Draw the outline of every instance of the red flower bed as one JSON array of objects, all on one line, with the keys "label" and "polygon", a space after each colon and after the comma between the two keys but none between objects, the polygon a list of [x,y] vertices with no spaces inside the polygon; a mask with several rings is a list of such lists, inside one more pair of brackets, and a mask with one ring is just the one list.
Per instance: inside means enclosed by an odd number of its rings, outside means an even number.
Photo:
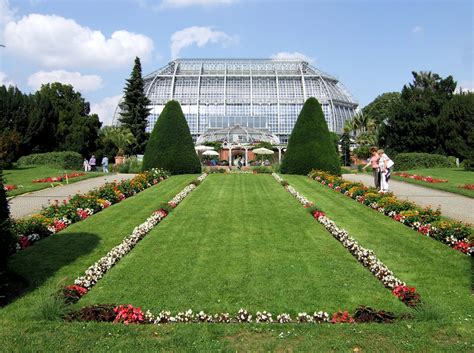
[{"label": "red flower bed", "polygon": [[468,190],[473,190],[474,192],[474,184],[466,184],[462,185],[459,185],[458,188],[462,188]]},{"label": "red flower bed", "polygon": [[448,180],[442,179],[437,179],[430,176],[424,176],[414,175],[407,173],[402,172],[398,173],[394,173],[394,175],[399,176],[404,178],[408,178],[416,180],[418,180],[431,183],[435,183],[448,182]]},{"label": "red flower bed", "polygon": [[331,318],[331,323],[354,323],[354,319],[353,319],[348,311],[343,311],[345,312],[339,311],[335,313],[334,312],[332,319]]},{"label": "red flower bed", "polygon": [[418,293],[416,293],[416,288],[407,286],[399,285],[391,292],[407,305],[410,306],[415,306],[419,304],[421,300],[420,301],[420,297]]},{"label": "red flower bed", "polygon": [[114,307],[114,311],[117,315],[114,322],[121,322],[126,325],[131,324],[137,324],[144,323],[144,314],[139,306],[135,308],[130,304],[127,306],[120,305],[119,307]]},{"label": "red flower bed", "polygon": [[69,179],[82,176],[86,174],[82,172],[72,172],[74,173],[66,174],[65,174],[61,176],[54,176],[42,179],[33,180],[34,183],[45,183],[60,182],[66,179]]},{"label": "red flower bed", "polygon": [[18,188],[16,187],[18,186],[14,185],[5,184],[4,186],[4,190],[6,191],[10,191],[16,189]]}]

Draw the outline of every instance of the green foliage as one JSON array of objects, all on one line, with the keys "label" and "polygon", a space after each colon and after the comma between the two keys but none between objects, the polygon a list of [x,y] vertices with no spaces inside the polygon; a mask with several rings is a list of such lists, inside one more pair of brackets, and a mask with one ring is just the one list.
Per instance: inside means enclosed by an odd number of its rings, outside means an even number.
[{"label": "green foliage", "polygon": [[258,142],[258,143],[254,145],[254,149],[261,148],[265,148],[271,150],[273,150],[274,146],[269,142]]},{"label": "green foliage", "polygon": [[354,155],[361,159],[366,159],[370,157],[371,155],[369,147],[370,146],[364,145],[358,147],[353,150]]},{"label": "green foliage", "polygon": [[449,102],[444,105],[439,118],[439,130],[444,144],[444,148],[447,153],[463,159],[474,161],[474,93],[468,93],[455,95]]},{"label": "green foliage", "polygon": [[304,175],[313,169],[318,169],[328,171],[334,174],[340,174],[340,166],[337,154],[327,126],[321,106],[317,100],[312,97],[306,101],[299,115],[290,137],[286,153],[284,156],[281,167],[282,173]]},{"label": "green foliage", "polygon": [[129,128],[122,126],[116,127],[118,126],[106,126],[101,130],[101,134],[104,140],[109,141],[117,148],[117,156],[123,156],[127,147],[133,144],[137,141],[132,133]]},{"label": "green foliage", "polygon": [[33,154],[26,156],[20,158],[17,163],[18,166],[35,165],[43,165],[56,166],[60,168],[71,169],[81,169],[83,162],[83,158],[79,153],[71,151],[66,151],[62,152],[51,152],[45,153]]},{"label": "green foliage", "polygon": [[131,157],[126,158],[125,162],[119,166],[119,172],[122,173],[140,173],[142,169],[142,162],[138,161],[137,156],[133,156]]},{"label": "green foliage", "polygon": [[145,130],[148,123],[147,118],[150,112],[150,108],[148,108],[150,101],[146,96],[144,90],[144,81],[142,77],[142,71],[140,59],[136,57],[133,69],[125,87],[123,102],[119,105],[122,110],[119,120],[123,126],[129,129],[135,138],[129,149],[130,154],[136,154],[143,153],[149,137]]},{"label": "green foliage", "polygon": [[14,248],[14,238],[12,234],[11,227],[11,223],[8,202],[6,198],[6,193],[4,189],[3,178],[3,172],[0,167],[0,272],[6,268],[7,262],[9,256],[12,252]]},{"label": "green foliage", "polygon": [[255,166],[251,168],[252,171],[259,174],[269,174],[273,173],[273,171],[271,167],[263,166]]},{"label": "green foliage", "polygon": [[388,92],[380,95],[375,98],[375,100],[370,103],[362,109],[363,114],[373,118],[379,125],[392,117],[395,110],[400,101],[400,96],[401,96],[399,92]]},{"label": "green foliage", "polygon": [[420,153],[398,153],[394,159],[394,168],[397,170],[406,170],[424,168],[430,168],[449,167],[451,166],[450,162],[446,156],[436,154]]},{"label": "green foliage", "polygon": [[350,137],[349,133],[345,131],[341,136],[341,146],[342,152],[341,161],[344,166],[349,166],[351,165],[350,144]]},{"label": "green foliage", "polygon": [[394,113],[388,120],[381,129],[380,134],[381,144],[393,151],[398,153],[403,152],[415,152],[438,153],[443,152],[444,144],[442,137],[438,132],[440,124],[439,119],[440,113],[443,107],[453,96],[456,84],[451,75],[444,79],[437,75],[430,72],[412,72],[414,79],[412,83],[403,87],[399,103],[394,103]]},{"label": "green foliage", "polygon": [[153,130],[146,148],[143,163],[143,170],[147,170],[156,167],[162,168],[170,171],[173,175],[199,173],[201,170],[200,162],[195,151],[189,128],[179,103],[176,101],[170,101],[165,106]]},{"label": "green foliage", "polygon": [[217,141],[207,141],[202,144],[202,145],[207,146],[213,147],[215,151],[220,151],[222,148],[222,143]]}]

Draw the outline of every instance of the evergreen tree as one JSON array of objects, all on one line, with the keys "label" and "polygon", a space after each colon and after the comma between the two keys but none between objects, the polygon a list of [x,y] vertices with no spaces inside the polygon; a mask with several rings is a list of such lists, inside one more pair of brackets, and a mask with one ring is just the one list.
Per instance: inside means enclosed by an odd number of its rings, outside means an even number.
[{"label": "evergreen tree", "polygon": [[281,169],[282,173],[305,175],[313,169],[325,170],[334,174],[340,174],[340,165],[337,154],[334,148],[334,144],[328,129],[321,106],[315,97],[311,97],[305,103],[299,115],[289,139],[287,151],[283,159]]},{"label": "evergreen tree", "polygon": [[155,167],[163,168],[169,171],[173,174],[184,174],[199,173],[201,170],[200,162],[195,151],[190,131],[184,115],[181,109],[180,104],[176,101],[169,101],[165,106],[156,123],[147,144],[143,162],[143,170],[148,170]]},{"label": "evergreen tree", "polygon": [[14,239],[13,235],[11,231],[11,223],[8,202],[6,197],[6,193],[4,189],[3,178],[3,171],[0,167],[0,273],[6,269],[7,261],[10,254],[12,253],[14,245]]},{"label": "evergreen tree", "polygon": [[392,151],[399,152],[415,152],[438,153],[443,152],[443,142],[438,133],[438,120],[442,107],[452,98],[456,83],[450,75],[444,79],[437,75],[430,72],[412,72],[414,79],[412,83],[404,86],[401,95],[399,102],[395,102],[393,115],[388,120],[381,129],[380,134],[380,141]]},{"label": "evergreen tree", "polygon": [[448,155],[452,155],[460,158],[461,160],[466,159],[474,163],[474,93],[468,93],[454,96],[443,108],[440,115],[439,124],[439,131],[443,141],[445,150]]},{"label": "evergreen tree", "polygon": [[119,120],[123,126],[129,129],[135,137],[136,141],[130,148],[131,154],[143,153],[148,139],[148,135],[145,130],[148,123],[147,118],[150,112],[150,108],[148,108],[150,101],[146,96],[144,90],[144,81],[142,77],[142,72],[140,58],[136,57],[134,66],[125,88],[123,101],[120,105],[121,111]]}]

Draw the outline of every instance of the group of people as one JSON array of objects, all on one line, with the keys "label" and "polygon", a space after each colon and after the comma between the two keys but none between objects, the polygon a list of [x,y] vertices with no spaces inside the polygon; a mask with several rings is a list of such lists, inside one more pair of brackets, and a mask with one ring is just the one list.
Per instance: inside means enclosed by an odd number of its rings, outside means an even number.
[{"label": "group of people", "polygon": [[372,155],[367,164],[363,167],[364,171],[368,166],[372,167],[375,187],[379,190],[380,193],[384,193],[388,192],[389,188],[388,183],[393,169],[394,163],[385,153],[383,149],[378,149],[375,147],[371,147],[370,151]]},{"label": "group of people", "polygon": [[234,166],[235,166],[240,170],[244,164],[245,162],[244,163],[244,158],[240,156],[239,156],[235,159],[234,160]]},{"label": "group of people", "polygon": [[[89,160],[88,161],[85,157],[83,163],[84,169],[86,172],[93,171],[97,171],[96,166],[97,161],[94,155],[93,154]],[[104,156],[101,161],[102,169],[104,173],[109,173],[108,166],[109,162],[108,157]]]}]

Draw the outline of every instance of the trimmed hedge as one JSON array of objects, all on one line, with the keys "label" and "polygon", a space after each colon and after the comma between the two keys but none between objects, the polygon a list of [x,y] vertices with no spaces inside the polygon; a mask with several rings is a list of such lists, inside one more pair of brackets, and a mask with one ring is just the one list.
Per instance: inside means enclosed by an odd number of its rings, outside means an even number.
[{"label": "trimmed hedge", "polygon": [[306,175],[313,169],[317,169],[327,171],[333,174],[340,175],[340,165],[339,158],[335,149],[333,140],[329,132],[325,118],[320,104],[315,97],[311,97],[305,103],[299,115],[288,142],[287,152],[284,156],[281,167],[281,172],[285,174],[293,174]]},{"label": "trimmed hedge", "polygon": [[36,165],[49,165],[67,169],[81,169],[83,162],[83,157],[79,153],[71,151],[64,151],[62,152],[55,152],[41,153],[33,154],[21,157],[17,162],[17,166]]},{"label": "trimmed hedge", "polygon": [[162,168],[169,171],[172,175],[183,174],[192,174],[201,172],[201,167],[199,159],[195,151],[190,130],[180,105],[177,101],[172,100],[166,104],[155,125],[146,147],[143,163],[142,170],[148,170],[152,168]]},{"label": "trimmed hedge", "polygon": [[406,170],[426,168],[430,168],[451,167],[452,165],[449,160],[446,156],[436,154],[420,153],[398,153],[394,159],[394,166],[395,170],[401,171]]},{"label": "trimmed hedge", "polygon": [[11,223],[8,202],[6,196],[6,191],[4,190],[3,177],[3,172],[0,167],[0,274],[6,268],[9,255],[13,252],[15,241],[11,229]]}]

